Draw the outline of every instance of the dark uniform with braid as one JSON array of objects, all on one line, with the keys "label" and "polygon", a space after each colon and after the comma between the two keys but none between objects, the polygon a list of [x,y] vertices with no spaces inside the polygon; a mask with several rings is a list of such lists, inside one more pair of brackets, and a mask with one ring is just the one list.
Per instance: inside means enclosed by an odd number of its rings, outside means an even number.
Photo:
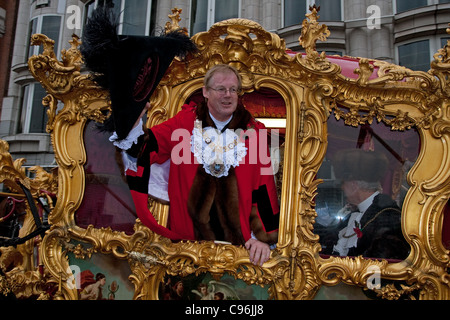
[{"label": "dark uniform with braid", "polygon": [[[406,241],[403,235],[401,225],[401,210],[396,203],[390,196],[381,193],[376,195],[368,208],[364,211],[360,221],[354,226],[350,227],[354,229],[354,233],[358,238],[356,244],[348,249],[347,256],[361,256],[374,258],[395,259],[404,260],[409,253],[409,245]],[[353,149],[340,152],[335,157],[333,162],[335,173],[337,178],[343,181],[363,181],[373,185],[378,183],[383,178],[387,168],[388,163],[386,158],[383,154],[359,149]],[[339,239],[339,232],[348,225],[349,220],[352,214],[350,212],[342,221],[332,227],[326,227],[319,225],[315,225],[315,232],[321,237],[320,242],[322,246],[322,253],[327,254],[339,254],[333,250]],[[350,211],[354,212],[358,211],[355,203],[352,203],[354,209]],[[346,232],[342,237],[349,237]]]},{"label": "dark uniform with braid", "polygon": [[[401,229],[401,211],[395,202],[388,195],[380,194],[374,198],[372,205],[365,212],[360,222],[361,235],[357,242],[357,246],[349,249],[348,256],[362,256],[366,257],[404,260],[407,256],[409,252],[409,246],[404,238]],[[323,247],[322,253],[327,254],[336,254],[333,250],[333,246],[337,243],[339,231],[346,227],[350,213],[340,223],[331,229],[317,227],[316,233],[321,236],[321,243]]]}]

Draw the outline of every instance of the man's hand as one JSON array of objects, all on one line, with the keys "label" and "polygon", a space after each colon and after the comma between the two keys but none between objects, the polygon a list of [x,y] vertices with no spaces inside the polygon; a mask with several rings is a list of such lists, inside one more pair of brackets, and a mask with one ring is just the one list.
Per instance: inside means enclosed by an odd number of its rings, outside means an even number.
[{"label": "man's hand", "polygon": [[256,239],[252,238],[246,242],[245,246],[246,248],[249,252],[250,260],[253,264],[262,266],[270,257],[270,253],[271,253],[269,245]]}]

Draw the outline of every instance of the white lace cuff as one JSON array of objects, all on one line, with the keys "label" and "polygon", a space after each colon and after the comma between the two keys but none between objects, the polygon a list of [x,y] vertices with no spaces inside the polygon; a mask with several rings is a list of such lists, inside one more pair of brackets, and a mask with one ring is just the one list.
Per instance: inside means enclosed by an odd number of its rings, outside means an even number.
[{"label": "white lace cuff", "polygon": [[139,124],[131,130],[126,138],[122,140],[118,140],[118,137],[115,131],[113,134],[109,139],[110,142],[113,142],[114,146],[115,146],[123,150],[127,150],[131,148],[133,144],[137,143],[139,137],[144,134],[144,132],[142,128],[143,123],[142,119],[140,119]]},{"label": "white lace cuff", "polygon": [[124,172],[128,171],[126,170],[131,170],[135,172],[137,172],[137,159],[127,154],[126,152],[122,151],[122,153],[121,151],[124,168]]}]

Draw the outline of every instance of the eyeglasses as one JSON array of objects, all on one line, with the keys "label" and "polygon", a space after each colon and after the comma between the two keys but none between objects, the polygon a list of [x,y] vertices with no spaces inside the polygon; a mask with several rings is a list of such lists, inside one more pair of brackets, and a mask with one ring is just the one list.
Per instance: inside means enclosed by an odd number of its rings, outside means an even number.
[{"label": "eyeglasses", "polygon": [[240,89],[236,88],[230,88],[228,89],[224,87],[220,87],[216,88],[208,87],[208,88],[217,92],[218,94],[223,95],[225,95],[227,91],[228,92],[232,95],[236,95],[240,93],[241,91]]}]

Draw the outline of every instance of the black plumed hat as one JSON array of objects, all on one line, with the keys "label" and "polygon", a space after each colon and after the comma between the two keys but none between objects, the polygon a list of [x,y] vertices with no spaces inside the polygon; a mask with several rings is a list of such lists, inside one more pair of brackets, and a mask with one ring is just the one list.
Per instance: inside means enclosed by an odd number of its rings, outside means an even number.
[{"label": "black plumed hat", "polygon": [[368,151],[361,149],[349,149],[347,150],[342,150],[336,153],[332,159],[335,175],[337,179],[350,181],[351,180],[360,180],[368,182],[381,182],[388,168],[388,158],[381,152]]},{"label": "black plumed hat", "polygon": [[117,133],[119,139],[124,139],[132,128],[154,91],[166,72],[175,56],[183,58],[189,53],[196,51],[196,45],[181,31],[172,31],[159,36],[124,36],[118,35],[118,21],[110,7],[105,5],[94,10],[85,28],[80,49],[86,66],[93,73],[95,80],[100,86],[109,91],[112,111],[110,118],[103,125],[104,130]]}]

